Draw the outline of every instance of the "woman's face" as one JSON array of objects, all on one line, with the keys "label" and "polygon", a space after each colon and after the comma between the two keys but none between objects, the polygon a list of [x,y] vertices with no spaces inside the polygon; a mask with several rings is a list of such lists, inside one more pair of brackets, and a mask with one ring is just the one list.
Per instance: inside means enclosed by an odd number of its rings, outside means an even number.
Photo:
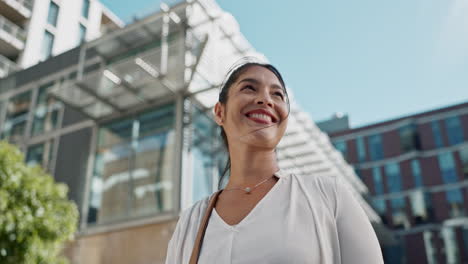
[{"label": "woman's face", "polygon": [[215,106],[215,110],[216,122],[223,127],[227,136],[229,146],[240,144],[246,144],[260,148],[271,149],[275,148],[284,134],[287,126],[288,107],[286,95],[280,82],[274,73],[264,67],[254,65],[247,68],[229,88],[227,103],[224,105],[218,102]]}]

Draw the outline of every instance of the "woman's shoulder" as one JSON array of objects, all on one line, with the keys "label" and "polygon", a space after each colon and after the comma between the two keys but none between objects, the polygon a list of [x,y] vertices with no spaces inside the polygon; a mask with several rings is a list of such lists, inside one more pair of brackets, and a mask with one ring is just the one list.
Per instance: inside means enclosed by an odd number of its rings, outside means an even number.
[{"label": "woman's shoulder", "polygon": [[324,204],[334,213],[336,212],[337,204],[337,187],[340,183],[340,176],[335,174],[295,173],[291,173],[290,175],[292,179],[294,179],[296,183],[309,201],[310,203],[314,203],[319,202]]}]

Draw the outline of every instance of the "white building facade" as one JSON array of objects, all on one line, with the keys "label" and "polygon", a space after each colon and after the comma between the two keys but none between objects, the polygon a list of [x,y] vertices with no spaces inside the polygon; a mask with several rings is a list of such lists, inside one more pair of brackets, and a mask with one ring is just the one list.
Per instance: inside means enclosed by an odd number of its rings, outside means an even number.
[{"label": "white building facade", "polygon": [[5,77],[10,73],[20,69],[27,68],[52,56],[57,55],[77,46],[83,42],[94,39],[112,30],[123,27],[124,23],[97,0],[0,0],[0,78]]}]

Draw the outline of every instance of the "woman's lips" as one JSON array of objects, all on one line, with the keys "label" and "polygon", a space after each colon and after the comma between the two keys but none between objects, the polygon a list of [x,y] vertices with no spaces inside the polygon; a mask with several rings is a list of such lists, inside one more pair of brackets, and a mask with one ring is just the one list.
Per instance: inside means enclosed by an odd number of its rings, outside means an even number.
[{"label": "woman's lips", "polygon": [[263,124],[269,124],[273,122],[269,122],[263,119],[249,116],[247,116],[247,118],[255,122]]}]

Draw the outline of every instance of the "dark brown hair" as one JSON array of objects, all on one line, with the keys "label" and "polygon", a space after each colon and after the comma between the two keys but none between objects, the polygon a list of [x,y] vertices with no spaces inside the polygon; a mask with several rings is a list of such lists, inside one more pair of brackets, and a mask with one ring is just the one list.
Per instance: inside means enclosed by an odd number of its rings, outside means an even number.
[{"label": "dark brown hair", "polygon": [[[238,79],[240,75],[247,71],[250,67],[254,66],[258,66],[263,67],[271,71],[278,79],[282,86],[283,90],[285,94],[285,99],[287,103],[288,107],[288,117],[290,109],[289,99],[284,81],[281,75],[277,69],[273,65],[269,64],[254,62],[248,62],[236,67],[235,67],[229,71],[221,88],[218,101],[219,102],[224,105],[226,105],[228,100],[228,94],[231,87]],[[222,180],[226,174],[230,169],[231,163],[229,155],[228,154],[228,159],[225,167],[218,184],[218,189],[221,189]],[[222,126],[220,126],[220,135],[225,147],[229,152],[229,147],[227,137],[225,132]]]}]

